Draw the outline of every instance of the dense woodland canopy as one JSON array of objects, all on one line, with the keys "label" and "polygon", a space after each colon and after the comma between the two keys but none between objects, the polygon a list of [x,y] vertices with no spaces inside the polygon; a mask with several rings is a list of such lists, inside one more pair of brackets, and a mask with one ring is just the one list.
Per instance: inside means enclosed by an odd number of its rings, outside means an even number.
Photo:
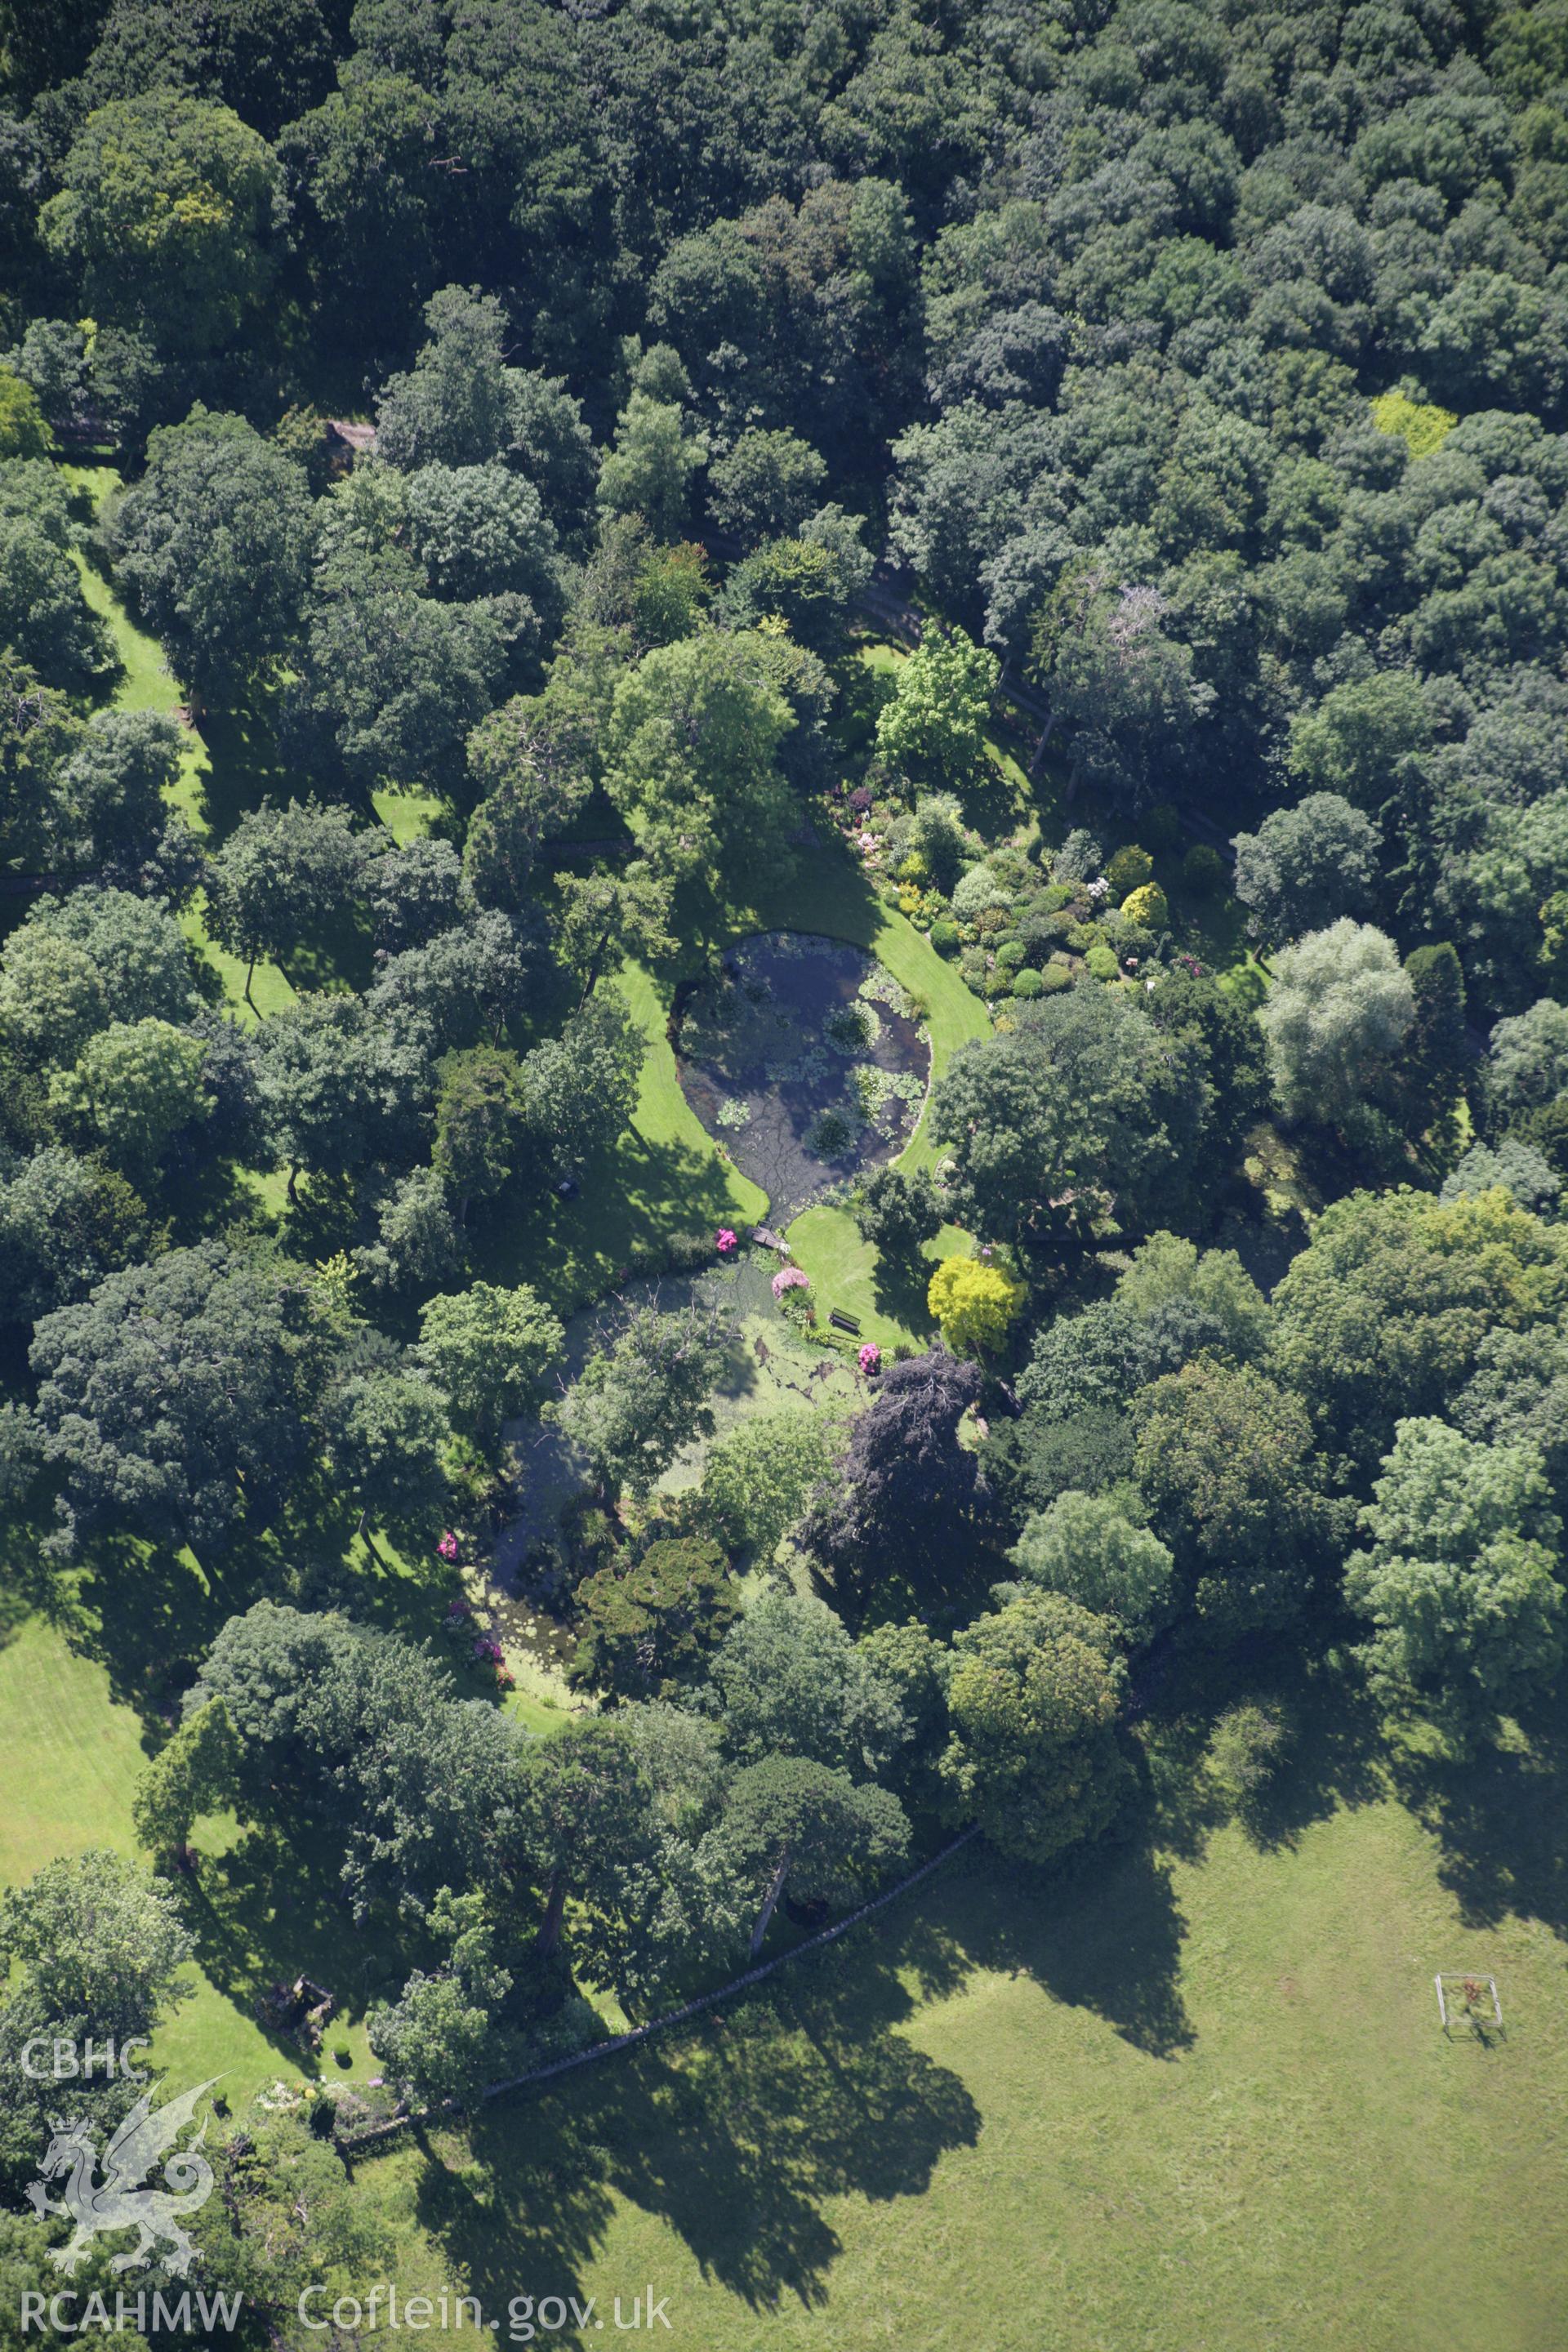
[{"label": "dense woodland canopy", "polygon": [[[642,2011],[851,1900],[965,1825],[1029,1868],[1134,1822],[1148,1793],[1132,1717],[1313,1661],[1466,1754],[1538,1708],[1563,1664],[1568,1380],[1568,6],[1076,0],[563,7],[518,0],[5,0],[0,18],[0,1255],[5,1306],[0,1480],[59,1577],[94,1561],[128,1583],[186,1545],[240,1603],[177,1660],[184,1711],[138,1794],[142,1840],[166,1876],[214,1811],[310,1840],[360,1928],[401,1956],[373,2031],[393,2095],[471,2105],[483,2083],[598,2032],[584,1985]],[[723,1163],[652,1210],[637,1104],[691,990],[784,892],[803,931],[827,875],[989,1010],[941,1065],[917,1142],[835,1201],[903,1340],[868,1349],[853,1410],[714,1419],[734,1333],[712,1293],[633,1305],[568,1379],[563,1317],[630,1275],[710,1264]],[[562,1557],[582,1710],[540,1738],[471,1671],[378,1622],[377,1580],[457,1526],[480,1549],[516,1499],[503,1424],[544,1409],[587,1467]],[[147,1912],[143,2022],[180,1957],[176,1896],[96,1854],[7,1899],[8,2023],[110,2015],[43,1954],[99,1884]],[[277,2304],[292,2254],[256,2185],[210,2251]],[[611,1217],[635,1163],[642,1225],[629,1262],[564,1275],[563,1216]],[[179,715],[126,679],[119,606],[162,648]],[[6,2178],[31,2160],[31,2115],[0,2120]],[[659,1481],[697,1444],[702,1478],[674,1496]],[[1288,1732],[1252,1709],[1257,1769]]]}]

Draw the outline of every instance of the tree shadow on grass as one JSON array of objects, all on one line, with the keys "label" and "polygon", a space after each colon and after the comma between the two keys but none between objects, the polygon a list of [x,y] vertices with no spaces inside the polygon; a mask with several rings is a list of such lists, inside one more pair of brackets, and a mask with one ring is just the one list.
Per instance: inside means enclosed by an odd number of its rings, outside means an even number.
[{"label": "tree shadow on grass", "polygon": [[179,1244],[184,1245],[205,1237],[221,1237],[236,1226],[250,1222],[257,1203],[243,1164],[230,1160],[205,1158],[192,1152],[171,1155],[160,1175],[155,1194],[158,1206],[171,1219]]},{"label": "tree shadow on grass", "polygon": [[[1221,1658],[1180,1646],[1162,1659],[1156,1701],[1139,1729],[1148,1763],[1155,1839],[1162,1849],[1185,1860],[1199,1860],[1213,1832],[1233,1819],[1264,1852],[1293,1848],[1307,1827],[1340,1809],[1377,1801],[1389,1788],[1383,1716],[1343,1656],[1302,1659],[1279,1640],[1252,1643]],[[1239,1798],[1221,1789],[1207,1766],[1208,1746],[1221,1715],[1240,1702],[1254,1702],[1282,1718],[1286,1732],[1285,1747],[1273,1774]]]},{"label": "tree shadow on grass", "polygon": [[[963,819],[989,843],[1005,838],[1015,830],[1027,804],[1027,796],[1015,778],[1009,776],[998,759],[991,755],[989,748],[986,755],[977,762],[958,789]],[[1017,748],[997,737],[998,745],[1018,757]],[[1019,763],[1026,768],[1028,756],[1025,753]]]},{"label": "tree shadow on grass", "polygon": [[290,796],[304,796],[297,772],[290,770],[279,753],[271,709],[264,704],[259,709],[205,709],[200,719],[200,732],[207,749],[210,770],[204,779],[205,812],[210,830],[210,846],[218,847],[234,830],[241,817],[268,799],[285,804]]},{"label": "tree shadow on grass", "polygon": [[878,718],[895,690],[895,672],[872,667],[854,653],[834,664],[834,677],[839,691],[830,723],[830,733],[847,755],[868,754],[874,744]]},{"label": "tree shadow on grass", "polygon": [[104,1535],[83,1545],[81,1567],[71,1581],[68,1633],[73,1648],[105,1666],[114,1699],[133,1708],[151,1727],[173,1727],[181,1692],[194,1677],[194,1668],[229,1614],[247,1605],[243,1564],[226,1560],[216,1570],[196,1564],[192,1553],[125,1537]]},{"label": "tree shadow on grass", "polygon": [[931,1328],[927,1296],[934,1266],[923,1258],[917,1265],[888,1258],[879,1252],[875,1257],[872,1283],[873,1297],[879,1312],[913,1332],[922,1332]]},{"label": "tree shadow on grass", "polygon": [[[180,1702],[222,1625],[265,1596],[305,1609],[339,1607],[351,1616],[416,1642],[434,1637],[456,1588],[451,1570],[432,1556],[404,1561],[389,1551],[382,1562],[354,1546],[353,1507],[317,1487],[269,1529],[241,1528],[226,1548],[202,1556],[129,1537],[100,1536],[83,1545],[79,1567],[39,1582],[36,1602],[63,1626],[73,1648],[106,1667],[113,1697],[142,1717],[154,1747],[177,1723]],[[468,1696],[460,1664],[456,1668],[461,1696]]]},{"label": "tree shadow on grass", "polygon": [[314,1265],[374,1237],[375,1229],[354,1179],[342,1171],[299,1176],[293,1199],[286,1202],[278,1222],[280,1245],[298,1261]]},{"label": "tree shadow on grass", "polygon": [[468,2179],[433,2163],[420,2182],[420,2219],[447,2243],[487,2309],[499,2309],[521,2280],[536,2294],[581,2294],[581,2269],[601,2244],[618,2195],[664,2221],[689,2246],[703,2273],[759,2311],[823,2305],[841,2242],[824,2208],[829,2200],[856,2193],[879,2202],[923,2193],[942,2154],[977,2140],[981,2116],[960,2079],[917,2050],[896,2030],[912,2007],[903,1985],[860,1950],[804,1964],[797,1977],[682,2034],[547,2094],[487,2112],[473,2133],[473,2151],[489,2178],[482,2202]]},{"label": "tree shadow on grass", "polygon": [[50,1568],[39,1548],[50,1527],[11,1512],[0,1525],[0,1648],[8,1647],[29,1619],[37,1615],[50,1624],[69,1628],[75,1612],[71,1596]]},{"label": "tree shadow on grass", "polygon": [[1376,1802],[1390,1792],[1384,1715],[1344,1657],[1307,1661],[1298,1674],[1282,1678],[1278,1689],[1267,1685],[1257,1694],[1266,1702],[1277,1698],[1289,1727],[1289,1742],[1280,1768],[1238,1807],[1237,1819],[1255,1844],[1266,1852],[1295,1848],[1304,1829],[1342,1809]]},{"label": "tree shadow on grass", "polygon": [[1120,1844],[1101,1843],[1049,1874],[1018,1870],[984,1853],[953,1874],[975,1882],[973,1903],[955,1932],[969,1962],[1002,1972],[1030,1975],[1055,1998],[1103,2018],[1123,2040],[1150,2055],[1167,2059],[1192,2046],[1195,2037],[1184,2007],[1179,1981],[1185,1921],[1175,1895],[1167,1862],[1142,1837]]},{"label": "tree shadow on grass", "polygon": [[307,1975],[334,1994],[337,2022],[362,2016],[374,1999],[395,1992],[406,1969],[384,1939],[355,1927],[341,1879],[342,1841],[328,1825],[292,1822],[287,1836],[270,1826],[245,1833],[225,1852],[203,1851],[197,1872],[174,1881],[182,1915],[203,1973],[236,2007],[254,2017],[281,2057],[302,2073],[317,2071],[317,2060],[292,2034],[276,2029],[257,2008],[268,1988]]},{"label": "tree shadow on grass", "polygon": [[1392,1775],[1398,1793],[1439,1843],[1439,1878],[1456,1897],[1466,1926],[1494,1927],[1509,1916],[1542,1920],[1558,1937],[1568,1938],[1568,1696],[1561,1686],[1552,1702],[1528,1724],[1529,1742],[1479,1747],[1465,1758],[1403,1750],[1393,1759]]},{"label": "tree shadow on grass", "polygon": [[918,2001],[954,1992],[976,1968],[1032,1977],[1057,1998],[1100,2015],[1137,2048],[1168,2059],[1193,2042],[1176,1981],[1184,1924],[1164,1870],[1145,1847],[1098,1848],[1080,1870],[1035,1876],[973,1848],[920,1895],[795,1968],[759,1994],[627,2057],[484,2111],[466,2144],[438,2137],[418,2186],[418,2213],[487,2310],[500,2310],[516,2288],[583,2300],[585,2267],[601,2253],[619,2199],[628,2200],[677,2232],[706,2276],[760,2312],[823,2307],[841,2244],[827,2206],[847,2194],[883,2202],[924,2194],[943,2155],[976,2144],[983,2117],[962,2079],[912,2045],[902,2032]]},{"label": "tree shadow on grass", "polygon": [[672,1234],[710,1234],[721,1225],[735,1225],[739,1215],[720,1162],[675,1139],[650,1142],[634,1129],[623,1135],[612,1150],[587,1163],[575,1196],[564,1201],[550,1190],[508,1192],[469,1234],[475,1273],[482,1278],[509,1284],[528,1281],[561,1312],[597,1299],[633,1273],[659,1271]]}]

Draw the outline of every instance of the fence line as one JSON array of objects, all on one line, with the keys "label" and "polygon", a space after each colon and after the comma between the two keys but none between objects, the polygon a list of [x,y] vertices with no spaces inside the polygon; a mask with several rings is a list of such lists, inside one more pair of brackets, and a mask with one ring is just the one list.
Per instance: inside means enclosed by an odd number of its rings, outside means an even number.
[{"label": "fence line", "polygon": [[[980,1833],[977,1825],[972,1825],[907,1877],[795,1947],[752,1968],[729,1982],[639,2026],[541,2067],[484,2086],[480,2095],[483,2103],[517,2090],[541,2084],[645,2043],[654,2036],[707,2012],[726,2000],[761,1982],[801,1957],[829,1945],[924,1881]],[[337,2143],[348,2154],[384,2139],[413,2124],[456,2110],[456,2102],[447,2101],[439,2105],[395,2116]]]}]

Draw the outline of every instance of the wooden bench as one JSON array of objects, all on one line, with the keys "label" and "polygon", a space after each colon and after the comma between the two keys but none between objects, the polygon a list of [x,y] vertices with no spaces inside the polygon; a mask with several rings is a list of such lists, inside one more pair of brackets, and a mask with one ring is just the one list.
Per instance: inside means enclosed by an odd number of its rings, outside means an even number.
[{"label": "wooden bench", "polygon": [[832,1327],[856,1337],[859,1337],[861,1327],[858,1319],[841,1310],[836,1309],[830,1311],[828,1320]]}]

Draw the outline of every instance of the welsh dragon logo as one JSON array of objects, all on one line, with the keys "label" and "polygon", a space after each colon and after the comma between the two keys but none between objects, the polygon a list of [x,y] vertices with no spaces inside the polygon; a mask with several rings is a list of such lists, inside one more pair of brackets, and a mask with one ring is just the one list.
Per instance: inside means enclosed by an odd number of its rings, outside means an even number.
[{"label": "welsh dragon logo", "polygon": [[[145,2266],[159,2241],[168,2242],[167,2269],[182,2277],[200,2252],[181,2225],[183,2217],[201,2210],[214,2188],[214,2174],[201,2149],[205,2135],[205,2122],[185,2151],[174,2148],[180,2133],[192,2122],[197,2103],[220,2077],[215,2077],[153,2111],[150,2094],[142,2095],[117,2128],[102,2153],[100,2180],[94,2179],[100,2163],[86,2118],[67,2124],[50,2117],[53,2135],[40,2167],[41,2176],[26,2192],[37,2215],[68,2215],[76,2226],[67,2244],[48,2250],[50,2262],[71,2276],[99,2234],[133,2229],[140,2232],[137,2246],[112,2258],[110,2268],[117,2273]],[[160,2158],[166,2189],[141,2186]],[[45,2183],[65,2178],[60,2199],[50,2199]]]}]

